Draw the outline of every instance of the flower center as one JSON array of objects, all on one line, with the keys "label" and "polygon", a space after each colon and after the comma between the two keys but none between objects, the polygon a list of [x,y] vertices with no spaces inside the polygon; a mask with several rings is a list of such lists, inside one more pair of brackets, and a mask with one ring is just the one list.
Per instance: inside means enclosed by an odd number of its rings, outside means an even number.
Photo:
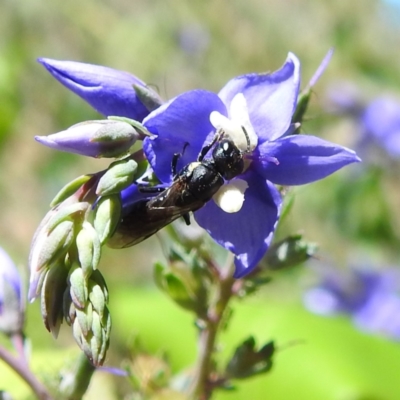
[{"label": "flower center", "polygon": [[210,115],[210,121],[217,131],[223,131],[235,144],[242,152],[252,152],[256,147],[258,143],[258,138],[251,123],[248,112],[246,99],[242,93],[238,93],[231,101],[229,112],[230,118],[229,118],[214,110]]}]

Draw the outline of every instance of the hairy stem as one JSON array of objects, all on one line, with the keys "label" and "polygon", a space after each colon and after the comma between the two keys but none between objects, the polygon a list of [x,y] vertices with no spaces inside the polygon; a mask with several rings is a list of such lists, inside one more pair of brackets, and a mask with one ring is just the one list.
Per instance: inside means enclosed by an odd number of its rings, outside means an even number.
[{"label": "hairy stem", "polygon": [[87,390],[89,386],[92,376],[96,368],[90,363],[85,355],[82,352],[73,368],[66,373],[64,375],[59,388],[60,393],[68,400],[80,400]]},{"label": "hairy stem", "polygon": [[43,384],[37,380],[36,376],[32,372],[23,358],[17,358],[12,355],[8,350],[0,346],[0,358],[14,370],[29,386],[35,394],[39,400],[53,400],[53,398]]},{"label": "hairy stem", "polygon": [[221,273],[217,284],[218,286],[215,300],[209,309],[206,320],[202,321],[204,325],[200,333],[199,342],[199,348],[198,363],[192,391],[192,400],[207,400],[211,397],[213,386],[211,381],[213,370],[213,356],[218,332],[220,328],[224,313],[232,296],[232,290],[235,280],[232,276],[233,259],[229,259],[230,267],[223,270],[224,274]]}]

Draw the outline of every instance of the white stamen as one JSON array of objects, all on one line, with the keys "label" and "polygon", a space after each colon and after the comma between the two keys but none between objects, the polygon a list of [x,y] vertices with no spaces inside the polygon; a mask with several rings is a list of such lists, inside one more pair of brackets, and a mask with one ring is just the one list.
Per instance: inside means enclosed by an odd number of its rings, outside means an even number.
[{"label": "white stamen", "polygon": [[[213,111],[210,115],[210,123],[218,130],[222,130],[235,144],[238,148],[244,152],[250,147],[250,152],[254,150],[258,142],[258,138],[250,121],[248,112],[246,99],[242,93],[238,93],[232,100],[230,107],[230,115],[231,119],[228,118],[216,111]],[[250,142],[250,146],[249,145],[247,140],[246,133]]]},{"label": "white stamen", "polygon": [[234,213],[239,211],[242,207],[245,198],[244,193],[248,187],[248,183],[244,180],[240,179],[236,179],[224,185],[223,185],[213,197],[213,199],[218,206],[224,211],[228,213]]},{"label": "white stamen", "polygon": [[237,144],[244,138],[245,142],[246,141],[244,133],[242,127],[238,124],[216,111],[213,111],[210,115],[210,121],[217,131],[221,130],[230,138],[234,141],[237,146],[241,149],[241,147]]},{"label": "white stamen", "polygon": [[[239,93],[234,96],[231,102],[230,107],[230,116],[232,120],[237,123],[245,129],[249,138],[250,142],[250,151],[254,150],[258,143],[258,138],[251,123],[249,116],[247,104],[246,100],[243,93]],[[244,138],[246,149],[247,147],[247,140],[244,134]],[[245,150],[238,146],[236,139],[233,139],[236,144],[240,149]]]}]

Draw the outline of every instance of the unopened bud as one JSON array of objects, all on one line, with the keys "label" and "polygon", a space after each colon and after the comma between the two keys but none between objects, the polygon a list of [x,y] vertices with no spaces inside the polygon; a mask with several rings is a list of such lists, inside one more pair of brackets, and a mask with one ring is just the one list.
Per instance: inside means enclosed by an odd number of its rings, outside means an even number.
[{"label": "unopened bud", "polygon": [[138,134],[134,128],[126,122],[109,120],[95,120],[80,123],[72,126],[66,130],[46,136],[36,136],[35,139],[42,144],[57,150],[65,151],[82,155],[98,158],[102,157],[111,158],[119,157],[127,153],[138,138]]},{"label": "unopened bud", "polygon": [[112,196],[102,197],[97,204],[94,221],[94,227],[98,235],[101,244],[104,244],[113,234],[120,221],[121,215],[121,200],[119,195],[110,195]]},{"label": "unopened bud", "polygon": [[137,168],[137,164],[134,160],[130,159],[126,159],[118,161],[111,164],[106,173],[102,176],[97,185],[96,194],[99,196],[106,196],[119,193],[133,183],[134,175]]},{"label": "unopened bud", "polygon": [[78,234],[76,238],[76,245],[77,245],[79,261],[85,277],[86,278],[96,269],[100,259],[101,253],[101,247],[99,238],[95,229],[89,222],[85,221],[82,226],[82,228]]},{"label": "unopened bud", "polygon": [[92,175],[82,175],[65,185],[57,194],[52,201],[50,205],[51,207],[55,207],[75,193],[81,186],[89,181],[92,177]]},{"label": "unopened bud", "polygon": [[47,272],[43,284],[41,294],[41,311],[43,320],[47,329],[52,333],[54,337],[57,337],[64,314],[64,307],[63,303],[64,299],[64,293],[67,287],[67,282],[68,270],[65,264],[60,259],[60,262],[51,266]]},{"label": "unopened bud", "polygon": [[[68,319],[72,324],[74,336],[78,345],[89,359],[93,365],[98,366],[104,362],[109,343],[111,327],[111,318],[107,308],[108,296],[108,291],[104,279],[97,269],[88,278],[87,286],[84,282],[82,269],[77,267],[70,276],[70,283],[71,287],[70,294],[72,300],[72,304],[75,304],[75,308],[67,307],[69,313],[73,312],[73,315],[68,315]],[[78,302],[78,297],[81,297]]]},{"label": "unopened bud", "polygon": [[86,280],[84,276],[83,270],[77,265],[71,273],[69,278],[71,287],[70,288],[70,292],[71,298],[73,302],[77,308],[83,309],[88,299],[88,289]]}]

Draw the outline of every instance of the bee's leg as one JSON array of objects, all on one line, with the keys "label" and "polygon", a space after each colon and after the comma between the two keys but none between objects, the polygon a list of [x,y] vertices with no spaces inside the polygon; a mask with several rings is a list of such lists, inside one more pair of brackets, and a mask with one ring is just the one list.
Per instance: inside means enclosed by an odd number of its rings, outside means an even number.
[{"label": "bee's leg", "polygon": [[179,159],[179,158],[183,156],[186,148],[189,144],[188,142],[185,142],[183,149],[181,153],[174,153],[171,163],[171,166],[172,176],[175,178],[177,174],[177,163]]},{"label": "bee's leg", "polygon": [[201,162],[209,151],[214,145],[215,143],[223,137],[224,133],[225,132],[221,129],[218,129],[213,138],[211,142],[207,145],[202,148],[198,156],[197,161]]},{"label": "bee's leg", "polygon": [[186,224],[186,225],[190,225],[191,224],[190,217],[189,213],[185,213],[187,214],[183,214],[182,217],[184,220]]},{"label": "bee's leg", "polygon": [[139,192],[144,193],[160,193],[166,190],[166,187],[152,186],[138,185]]}]

